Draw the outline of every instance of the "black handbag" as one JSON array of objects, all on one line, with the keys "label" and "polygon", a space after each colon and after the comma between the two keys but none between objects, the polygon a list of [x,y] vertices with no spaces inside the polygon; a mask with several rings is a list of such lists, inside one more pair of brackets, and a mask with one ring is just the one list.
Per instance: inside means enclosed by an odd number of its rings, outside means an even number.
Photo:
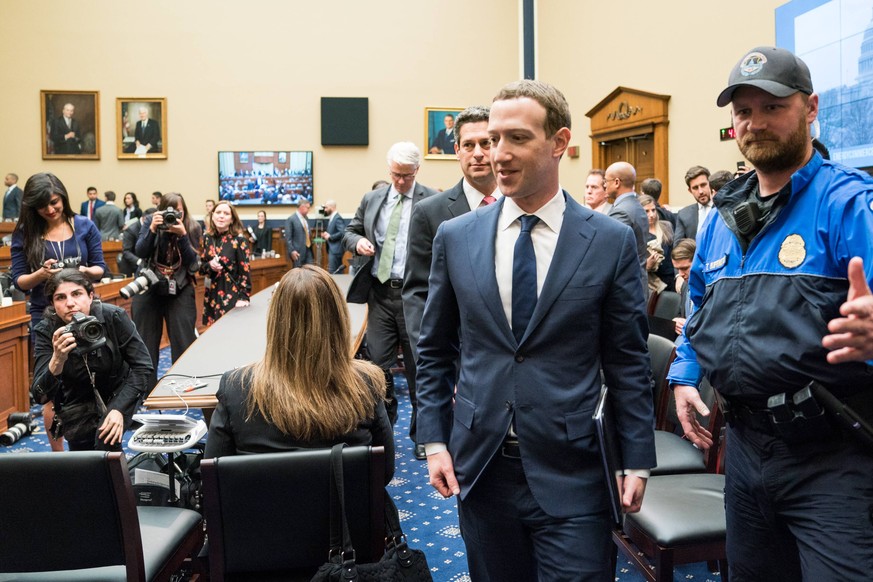
[{"label": "black handbag", "polygon": [[320,567],[310,582],[433,582],[430,570],[423,552],[409,547],[400,525],[397,509],[389,495],[385,494],[386,550],[381,559],[376,563],[357,564],[349,532],[345,510],[342,455],[343,443],[333,446],[331,453],[331,498],[331,545],[329,561]]},{"label": "black handbag", "polygon": [[96,401],[87,401],[69,405],[63,405],[60,411],[56,413],[55,422],[51,429],[53,437],[58,439],[61,435],[68,440],[77,441],[92,437],[99,425],[101,418]]}]

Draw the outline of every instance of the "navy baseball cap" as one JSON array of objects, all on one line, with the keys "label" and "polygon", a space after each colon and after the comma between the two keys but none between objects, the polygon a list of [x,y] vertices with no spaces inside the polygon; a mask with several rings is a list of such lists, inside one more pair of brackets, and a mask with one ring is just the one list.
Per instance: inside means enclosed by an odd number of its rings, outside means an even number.
[{"label": "navy baseball cap", "polygon": [[717,106],[722,107],[731,102],[734,91],[739,87],[745,85],[757,87],[777,97],[787,97],[797,92],[812,94],[813,90],[810,72],[806,64],[787,49],[762,46],[750,50],[734,67],[729,76],[728,87],[721,92],[717,100]]}]

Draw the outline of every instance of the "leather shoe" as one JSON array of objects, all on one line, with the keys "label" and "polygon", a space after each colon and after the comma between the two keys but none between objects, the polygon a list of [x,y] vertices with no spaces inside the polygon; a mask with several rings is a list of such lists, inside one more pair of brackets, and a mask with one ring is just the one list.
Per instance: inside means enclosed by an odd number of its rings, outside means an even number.
[{"label": "leather shoe", "polygon": [[427,457],[425,447],[423,444],[415,444],[414,455],[417,460],[426,460]]}]

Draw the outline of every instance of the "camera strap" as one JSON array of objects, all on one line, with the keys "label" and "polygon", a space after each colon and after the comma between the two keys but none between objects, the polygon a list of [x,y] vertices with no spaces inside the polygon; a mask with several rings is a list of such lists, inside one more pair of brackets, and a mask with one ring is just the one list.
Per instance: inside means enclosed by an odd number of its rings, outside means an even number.
[{"label": "camera strap", "polygon": [[95,396],[95,400],[98,413],[102,419],[107,413],[107,407],[102,397],[97,389],[95,378],[96,378],[95,373],[91,371],[88,360],[89,354],[84,354],[83,359],[88,376]]}]

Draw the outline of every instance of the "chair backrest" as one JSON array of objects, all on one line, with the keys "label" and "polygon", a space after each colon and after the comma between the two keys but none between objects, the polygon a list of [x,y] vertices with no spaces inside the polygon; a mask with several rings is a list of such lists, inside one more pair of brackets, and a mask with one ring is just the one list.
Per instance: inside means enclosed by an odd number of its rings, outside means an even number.
[{"label": "chair backrest", "polygon": [[0,512],[4,525],[3,541],[0,545],[0,565],[5,572],[34,572],[81,569],[126,564],[128,581],[143,579],[145,570],[139,522],[124,455],[116,452],[84,451],[59,454],[33,453],[0,455],[0,480],[3,490],[0,500]]},{"label": "chair backrest", "polygon": [[[209,542],[210,574],[218,580],[235,573],[311,571],[310,576],[327,560],[330,547],[330,449],[312,449],[287,452],[225,457],[204,460],[201,465],[204,488],[204,506]],[[352,540],[359,563],[379,560],[384,550],[385,524],[384,502],[385,456],[383,447],[360,447],[345,447],[343,454],[346,509]]]},{"label": "chair backrest", "polygon": [[662,428],[667,411],[667,406],[670,399],[670,390],[667,378],[670,366],[675,358],[676,352],[674,342],[655,334],[650,334],[647,341],[651,364],[651,371],[654,382],[653,393],[655,408],[656,428]]},{"label": "chair backrest", "polygon": [[681,297],[677,292],[666,289],[659,294],[653,309],[652,315],[666,319],[672,319],[679,316],[681,304]]}]

